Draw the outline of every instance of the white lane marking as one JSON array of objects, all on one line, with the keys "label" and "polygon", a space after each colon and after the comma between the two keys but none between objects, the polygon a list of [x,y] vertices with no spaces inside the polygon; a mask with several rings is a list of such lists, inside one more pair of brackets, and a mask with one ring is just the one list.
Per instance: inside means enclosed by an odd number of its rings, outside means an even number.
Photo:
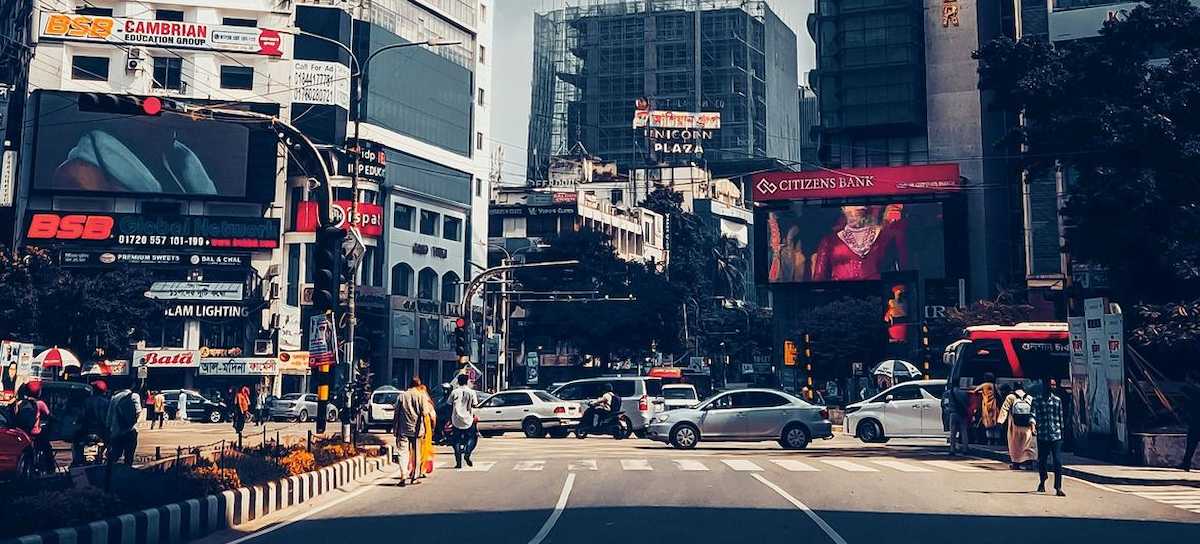
[{"label": "white lane marking", "polygon": [[573,473],[568,473],[562,491],[553,511],[539,531],[529,542],[529,544],[541,544],[553,528],[565,509],[576,475]]},{"label": "white lane marking", "polygon": [[839,534],[809,507],[797,499],[786,492],[780,487],[758,474],[751,474],[751,476],[765,485],[802,511],[819,526],[832,541],[836,544],[847,544],[846,540]]},{"label": "white lane marking", "polygon": [[817,472],[819,469],[803,462],[795,460],[790,460],[781,459],[777,460],[771,460],[771,462],[788,471],[797,472]]},{"label": "white lane marking", "polygon": [[1200,503],[1200,497],[1191,496],[1193,497],[1182,497],[1150,498],[1154,501],[1167,504],[1187,504]]},{"label": "white lane marking", "polygon": [[709,471],[708,467],[704,465],[701,461],[693,459],[677,459],[673,461],[680,471]]},{"label": "white lane marking", "polygon": [[984,472],[986,469],[971,465],[952,461],[942,460],[928,460],[923,463],[939,468],[957,472]]},{"label": "white lane marking", "polygon": [[648,460],[644,459],[623,459],[619,461],[623,470],[632,471],[648,471],[653,470]]},{"label": "white lane marking", "polygon": [[752,472],[762,471],[763,469],[752,461],[740,459],[734,459],[732,460],[722,460],[722,463],[735,471]]},{"label": "white lane marking", "polygon": [[495,466],[496,462],[475,462],[473,466],[468,466],[464,465],[463,469],[456,469],[463,472],[487,472]]},{"label": "white lane marking", "polygon": [[513,470],[520,471],[541,471],[545,466],[545,460],[528,460],[524,461],[520,461],[514,464]]},{"label": "white lane marking", "polygon": [[571,461],[568,466],[568,470],[576,471],[577,470],[581,471],[585,470],[592,471],[598,470],[598,464],[596,459],[581,459],[579,460]]},{"label": "white lane marking", "polygon": [[877,469],[849,461],[845,460],[820,460],[823,462],[837,468],[851,472],[878,472]]},{"label": "white lane marking", "polygon": [[893,460],[872,460],[876,464],[902,472],[914,473],[933,472],[932,470],[922,467]]},{"label": "white lane marking", "polygon": [[280,521],[279,523],[250,534],[228,542],[227,544],[239,544],[270,533],[299,521],[306,519],[321,512],[353,499],[377,487],[380,480],[392,479],[403,474],[402,468],[397,470],[345,496],[313,509],[299,514],[293,517]]},{"label": "white lane marking", "polygon": [[1147,491],[1134,492],[1135,495],[1148,498],[1170,498],[1189,497],[1200,498],[1200,490],[1196,491],[1174,491],[1170,492],[1162,491],[1157,492]]}]

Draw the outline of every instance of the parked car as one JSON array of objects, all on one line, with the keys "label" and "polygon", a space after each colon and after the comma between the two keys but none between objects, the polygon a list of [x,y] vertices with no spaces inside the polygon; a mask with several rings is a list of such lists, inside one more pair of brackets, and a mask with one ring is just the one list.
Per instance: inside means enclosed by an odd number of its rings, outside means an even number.
[{"label": "parked car", "polygon": [[668,443],[679,449],[692,449],[702,440],[729,441],[752,441],[775,440],[785,449],[804,449],[813,438],[832,438],[832,424],[829,420],[827,410],[784,392],[770,389],[742,389],[720,393],[693,408],[682,408],[657,415],[648,429],[647,437],[653,440]]},{"label": "parked car", "polygon": [[399,396],[400,390],[391,386],[381,386],[372,392],[367,405],[358,418],[358,428],[360,432],[365,432],[373,428],[391,429],[395,416],[394,412],[396,402]]},{"label": "parked car", "polygon": [[671,410],[679,408],[689,408],[698,404],[700,400],[696,389],[693,385],[687,384],[670,384],[662,386],[662,391],[665,402],[666,409]]},{"label": "parked car", "polygon": [[[317,395],[311,393],[305,394],[297,393],[285,394],[273,403],[270,409],[270,419],[285,419],[300,422],[307,422],[317,414]],[[331,422],[337,421],[338,413],[335,403],[331,400],[326,408],[326,421]]]},{"label": "parked car", "polygon": [[225,403],[208,399],[195,390],[174,389],[160,391],[164,396],[164,408],[166,412],[173,419],[179,419],[179,404],[181,395],[186,393],[186,415],[188,420],[212,423],[220,423],[229,419],[229,408]]},{"label": "parked car", "polygon": [[11,407],[0,407],[0,481],[29,479],[35,475],[35,454],[30,436],[23,430],[13,427],[11,423]]},{"label": "parked car", "polygon": [[944,438],[949,435],[943,428],[941,398],[946,386],[946,380],[920,380],[898,384],[866,400],[845,406],[844,428],[855,436],[868,443],[882,443],[892,438]]},{"label": "parked car", "polygon": [[655,415],[666,411],[666,405],[663,396],[663,385],[660,378],[630,376],[632,377],[599,377],[571,381],[550,392],[555,396],[563,400],[578,401],[581,412],[587,408],[587,403],[601,397],[603,384],[608,384],[612,386],[614,393],[621,397],[624,414],[629,421],[634,434],[643,438],[647,428]]},{"label": "parked car", "polygon": [[522,431],[528,438],[540,438],[548,435],[558,438],[565,437],[579,422],[581,410],[578,402],[562,400],[544,391],[531,389],[505,391],[497,393],[484,402],[476,412],[478,416],[478,429],[484,436],[492,436],[511,431]]}]

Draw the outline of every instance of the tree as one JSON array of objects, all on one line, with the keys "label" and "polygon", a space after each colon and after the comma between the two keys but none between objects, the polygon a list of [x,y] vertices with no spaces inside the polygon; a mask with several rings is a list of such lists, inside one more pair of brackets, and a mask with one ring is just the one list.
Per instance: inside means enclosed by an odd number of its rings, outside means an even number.
[{"label": "tree", "polygon": [[686,212],[682,207],[683,195],[668,188],[659,187],[649,194],[642,206],[664,216],[668,227],[669,260],[667,270],[667,275],[671,283],[680,287],[686,295],[699,300],[710,298],[713,293],[712,273],[716,268],[716,254],[713,249],[717,247],[718,238],[695,214]]},{"label": "tree", "polygon": [[814,370],[822,374],[837,377],[849,370],[851,362],[863,362],[868,368],[881,353],[883,339],[881,314],[882,300],[878,297],[860,298],[847,297],[813,307],[798,315],[795,322],[784,325],[785,337],[797,343],[798,349],[805,333],[809,334],[813,344],[813,359]]}]

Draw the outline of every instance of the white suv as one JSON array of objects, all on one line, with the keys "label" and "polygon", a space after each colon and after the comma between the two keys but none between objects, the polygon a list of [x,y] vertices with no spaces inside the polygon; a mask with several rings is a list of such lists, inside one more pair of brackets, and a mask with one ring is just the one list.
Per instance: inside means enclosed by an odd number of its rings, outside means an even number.
[{"label": "white suv", "polygon": [[357,424],[359,432],[365,432],[373,428],[379,428],[390,429],[393,424],[395,405],[401,390],[391,386],[382,386],[372,392],[367,405],[358,418]]},{"label": "white suv", "polygon": [[945,438],[949,434],[943,429],[941,398],[946,386],[946,380],[920,380],[902,383],[892,387],[869,399],[846,406],[844,424],[846,431],[868,443],[882,443],[892,438]]}]

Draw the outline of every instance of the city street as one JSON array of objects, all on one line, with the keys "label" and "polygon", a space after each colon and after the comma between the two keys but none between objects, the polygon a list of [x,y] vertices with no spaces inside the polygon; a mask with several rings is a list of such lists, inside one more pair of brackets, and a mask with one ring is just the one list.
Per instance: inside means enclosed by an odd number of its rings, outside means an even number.
[{"label": "city street", "polygon": [[691,451],[679,451],[645,440],[586,439],[532,440],[510,436],[480,441],[473,468],[456,472],[449,450],[440,448],[436,472],[421,485],[399,488],[393,474],[242,528],[213,535],[204,542],[294,543],[335,541],[369,530],[372,535],[411,542],[602,543],[633,539],[709,542],[917,543],[960,539],[965,542],[1185,542],[1200,538],[1200,490],[1101,486],[1069,478],[1064,484],[1065,498],[1033,493],[1037,473],[1012,471],[1003,463],[971,458],[949,458],[936,442],[897,442],[886,446],[865,446],[845,436],[814,444],[805,451],[784,451],[774,444],[706,443]]}]

